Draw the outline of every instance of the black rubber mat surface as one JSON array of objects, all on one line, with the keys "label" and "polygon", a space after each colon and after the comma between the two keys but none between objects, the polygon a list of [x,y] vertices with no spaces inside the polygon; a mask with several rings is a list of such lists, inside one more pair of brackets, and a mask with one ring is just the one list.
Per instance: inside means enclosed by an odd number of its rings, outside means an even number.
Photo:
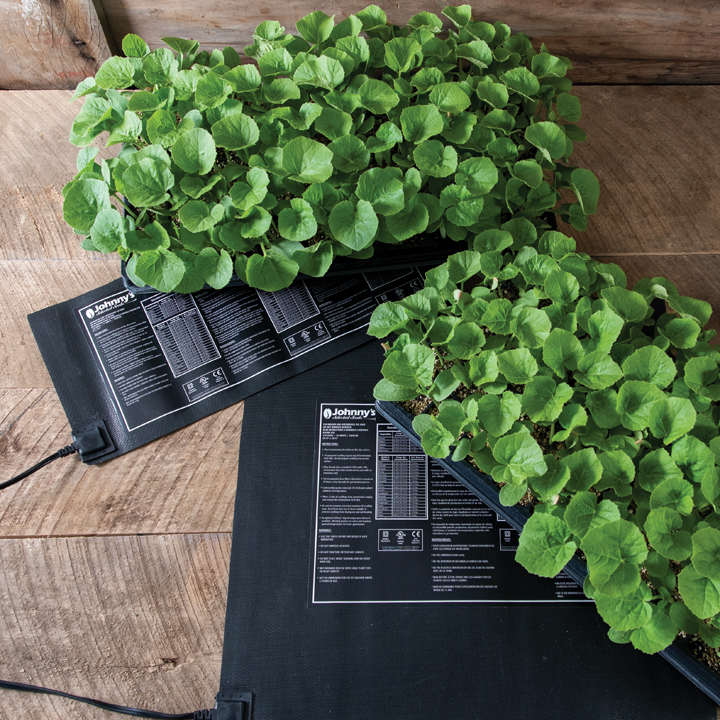
[{"label": "black rubber mat surface", "polygon": [[604,624],[591,604],[473,603],[469,602],[313,604],[312,597],[315,526],[315,487],[319,403],[370,403],[383,356],[378,342],[347,353],[247,399],[242,432],[221,682],[220,690],[254,693],[253,720],[579,720],[665,720],[716,720],[716,705],[664,660],[608,641]]}]

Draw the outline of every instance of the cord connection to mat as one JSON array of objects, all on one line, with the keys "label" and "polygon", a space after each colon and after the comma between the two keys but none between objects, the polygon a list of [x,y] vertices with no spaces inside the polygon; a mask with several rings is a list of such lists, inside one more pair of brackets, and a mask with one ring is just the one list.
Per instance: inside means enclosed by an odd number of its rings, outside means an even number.
[{"label": "cord connection to mat", "polygon": [[105,425],[102,421],[72,434],[74,443],[61,448],[32,467],[7,481],[0,483],[0,491],[17,483],[56,460],[78,452],[82,460],[86,461],[97,458],[115,449],[105,429]]},{"label": "cord connection to mat", "polygon": [[165,720],[218,720],[217,709],[207,709],[178,714],[171,714],[123,706],[118,705],[86,697],[71,694],[38,686],[0,680],[0,688],[43,694],[53,695],[85,703],[111,712],[143,718]]}]

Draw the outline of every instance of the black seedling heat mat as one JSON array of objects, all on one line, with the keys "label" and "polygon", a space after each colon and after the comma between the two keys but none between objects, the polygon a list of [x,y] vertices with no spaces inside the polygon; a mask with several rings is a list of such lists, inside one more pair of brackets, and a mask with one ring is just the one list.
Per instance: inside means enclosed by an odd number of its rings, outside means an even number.
[{"label": "black seedling heat mat", "polygon": [[383,354],[378,342],[358,348],[247,399],[241,440],[220,693],[253,693],[252,720],[562,720],[593,719],[716,720],[716,705],[662,659],[607,640],[605,625],[568,579],[544,580],[529,577],[512,560],[513,536],[478,501],[372,413],[372,387],[378,378]]},{"label": "black seedling heat mat", "polygon": [[87,462],[101,462],[131,450],[215,412],[370,340],[365,331],[372,312],[379,303],[411,294],[422,288],[422,274],[414,268],[297,281],[289,288],[271,294],[244,286],[186,294],[130,294],[120,279],[81,296],[27,316],[29,322],[73,432],[102,421],[114,444],[114,450],[83,458]]}]

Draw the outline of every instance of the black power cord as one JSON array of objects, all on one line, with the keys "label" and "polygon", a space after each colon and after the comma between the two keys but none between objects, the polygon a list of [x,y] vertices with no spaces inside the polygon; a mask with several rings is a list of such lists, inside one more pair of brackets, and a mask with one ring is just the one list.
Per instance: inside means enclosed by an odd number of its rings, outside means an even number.
[{"label": "black power cord", "polygon": [[81,449],[74,444],[66,446],[44,459],[29,469],[7,481],[0,483],[0,490],[7,488],[20,481],[49,464],[53,461],[59,458],[68,456],[79,451]]},{"label": "black power cord", "polygon": [[78,452],[82,460],[87,462],[108,452],[114,451],[115,447],[107,435],[107,431],[103,422],[99,422],[73,433],[73,443],[62,448],[27,470],[5,482],[0,483],[0,490],[7,488],[22,480],[55,460]]},{"label": "black power cord", "polygon": [[166,720],[215,720],[217,712],[213,709],[205,709],[187,713],[171,714],[140,709],[117,705],[98,700],[33,685],[0,680],[0,688],[43,694],[54,695],[82,702],[111,712],[144,718]]}]

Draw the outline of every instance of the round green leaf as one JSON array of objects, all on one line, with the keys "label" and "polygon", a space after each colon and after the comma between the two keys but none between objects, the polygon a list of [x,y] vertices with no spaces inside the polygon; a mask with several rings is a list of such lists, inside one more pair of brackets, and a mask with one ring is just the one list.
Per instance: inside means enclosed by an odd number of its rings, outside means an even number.
[{"label": "round green leaf", "polygon": [[223,104],[228,97],[233,91],[231,84],[219,75],[213,72],[210,72],[200,78],[197,83],[195,94],[195,100],[197,105],[203,108],[208,109],[215,108]]},{"label": "round green leaf", "polygon": [[205,231],[210,229],[223,219],[224,215],[224,208],[222,204],[218,204],[210,205],[201,200],[191,200],[183,205],[178,212],[178,216],[183,226],[192,232],[197,233]]},{"label": "round green leaf", "polygon": [[[289,52],[283,47],[277,47],[258,57],[258,66],[259,72],[262,77],[271,77],[275,75],[285,75],[289,74],[292,64],[293,59]],[[246,87],[247,83],[252,83],[254,79],[251,72],[251,76],[243,75],[237,84],[239,91],[251,90],[255,87]]]},{"label": "round green leaf", "polygon": [[361,139],[354,135],[345,135],[331,142],[328,147],[332,154],[331,159],[332,166],[343,172],[350,173],[364,169],[369,164],[370,158],[370,153]]},{"label": "round green leaf", "polygon": [[617,287],[611,287],[601,290],[600,294],[608,303],[611,309],[624,320],[628,322],[639,322],[643,320],[647,314],[648,306],[644,297],[636,292]]},{"label": "round green leaf", "polygon": [[177,74],[179,69],[178,63],[173,52],[166,48],[160,48],[152,52],[143,59],[143,72],[147,80],[150,85],[166,85],[171,83]]},{"label": "round green leaf", "polygon": [[684,568],[678,576],[678,589],[687,607],[699,618],[703,619],[712,617],[720,613],[720,582],[710,578],[701,576],[692,565]]},{"label": "round green leaf", "polygon": [[259,129],[254,119],[241,113],[233,113],[212,125],[212,135],[216,145],[231,150],[240,150],[255,145],[259,139]]},{"label": "round green leaf", "polygon": [[566,148],[566,136],[562,129],[556,124],[552,122],[542,121],[529,126],[525,132],[525,139],[533,145],[546,152],[549,160],[564,157]]},{"label": "round green leaf", "polygon": [[663,609],[656,605],[652,610],[652,616],[649,622],[643,626],[633,631],[630,636],[631,641],[634,647],[639,650],[648,654],[657,653],[667,648],[674,640],[677,634],[677,628],[675,624],[665,613]]},{"label": "round green leaf", "polygon": [[668,507],[658,507],[650,511],[644,524],[644,529],[653,548],[662,556],[680,562],[689,558],[692,552],[691,536],[689,532],[682,530],[682,516],[675,510]]},{"label": "round green leaf", "polygon": [[683,480],[683,473],[665,449],[658,449],[647,454],[640,460],[637,478],[640,487],[651,492],[664,481],[674,479]]},{"label": "round green leaf", "polygon": [[559,377],[564,378],[567,370],[576,371],[579,360],[585,355],[578,338],[572,333],[561,328],[554,328],[548,336],[543,347],[543,360]]},{"label": "round green leaf", "polygon": [[341,83],[345,77],[345,71],[341,63],[335,59],[324,55],[319,57],[310,57],[301,64],[295,71],[292,77],[293,81],[298,85],[308,85],[322,88],[326,90],[331,90]]},{"label": "round green leaf", "polygon": [[403,73],[408,71],[412,67],[416,55],[421,53],[421,46],[415,39],[407,37],[397,37],[385,43],[385,64],[391,69],[397,73]]},{"label": "round green leaf", "polygon": [[299,269],[298,264],[273,248],[269,248],[267,255],[253,254],[248,260],[246,270],[247,281],[250,286],[269,292],[273,292],[290,286],[297,275]]},{"label": "round green leaf", "polygon": [[661,335],[667,337],[671,344],[677,348],[688,349],[694,347],[701,329],[697,322],[689,318],[674,318],[661,328],[658,329]]},{"label": "round green leaf", "polygon": [[315,45],[323,42],[329,38],[332,32],[334,25],[334,16],[330,17],[318,10],[311,13],[297,20],[296,27],[301,36],[311,45]]},{"label": "round green leaf", "polygon": [[575,493],[568,504],[563,517],[572,533],[583,539],[589,530],[607,523],[620,519],[620,511],[616,504],[608,500],[602,500],[598,505],[598,498],[595,493],[586,491]]},{"label": "round green leaf", "polygon": [[516,163],[513,167],[513,175],[531,188],[539,188],[543,181],[543,171],[541,166],[536,162],[532,160],[523,160]]},{"label": "round green leaf", "polygon": [[693,551],[691,560],[693,567],[698,575],[720,582],[720,530],[712,527],[706,527],[695,531],[692,536],[692,541]]},{"label": "round green leaf", "polygon": [[640,565],[647,556],[647,548],[644,537],[638,528],[630,521],[620,519],[602,525],[589,531],[583,540],[581,547],[587,558],[590,580],[600,592],[613,597],[622,597],[634,591],[640,584]]},{"label": "round green leaf", "polygon": [[586,397],[586,405],[591,414],[594,421],[601,428],[609,429],[619,426],[621,421],[620,416],[617,410],[617,392],[608,388],[589,393]]},{"label": "round green leaf", "polygon": [[[547,466],[544,460],[541,448],[533,437],[527,432],[519,432],[499,438],[492,449],[493,456],[502,468],[507,471],[514,480],[522,480],[526,478],[543,475],[547,470]],[[495,469],[492,474],[495,478]]]},{"label": "round green leaf", "polygon": [[370,78],[361,85],[358,91],[358,97],[361,105],[366,109],[376,115],[386,114],[399,103],[400,99],[398,95],[392,87],[383,81],[372,78]]},{"label": "round green leaf", "polygon": [[403,209],[405,202],[403,190],[403,184],[389,168],[373,168],[360,175],[356,192],[359,199],[370,202],[377,214],[392,215]]},{"label": "round green leaf", "polygon": [[595,483],[595,489],[600,491],[609,489],[613,489],[617,496],[624,497],[630,495],[632,489],[631,484],[635,476],[635,468],[631,459],[623,450],[614,450],[601,453],[598,457],[603,468],[602,478]]},{"label": "round green leaf", "polygon": [[664,399],[664,394],[653,383],[631,380],[624,383],[620,388],[618,392],[617,409],[620,414],[621,424],[629,430],[638,431],[642,430],[649,425],[651,409],[655,403]]},{"label": "round green leaf", "polygon": [[571,187],[577,198],[584,214],[588,215],[596,212],[599,195],[599,182],[594,174],[590,170],[579,168],[572,171],[570,181]]},{"label": "round green leaf", "polygon": [[114,208],[99,211],[91,230],[93,244],[100,252],[107,253],[115,251],[123,242],[125,237],[123,219],[119,213]]},{"label": "round green leaf", "polygon": [[641,586],[633,592],[622,597],[613,597],[597,592],[594,597],[597,609],[603,620],[616,630],[622,632],[640,628],[648,624],[652,618],[653,606],[646,599],[646,594]]},{"label": "round green leaf", "polygon": [[470,103],[470,99],[458,83],[450,83],[444,82],[434,86],[430,93],[429,98],[430,102],[437,106],[438,110],[442,113],[459,113],[469,107]]},{"label": "round green leaf", "polygon": [[118,89],[123,89],[132,86],[134,81],[134,66],[130,59],[116,56],[107,59],[98,70],[95,77],[95,82],[99,87],[107,89],[111,88]]},{"label": "round green leaf", "polygon": [[572,541],[572,534],[564,521],[557,517],[548,514],[534,513],[524,527],[520,536],[518,549],[515,560],[532,573],[544,577],[555,577],[573,556],[578,546]]},{"label": "round green leaf", "polygon": [[676,373],[675,364],[671,358],[658,347],[652,345],[637,349],[621,364],[626,380],[638,380],[652,383],[661,389],[667,387],[674,378]]},{"label": "round green leaf", "polygon": [[552,324],[547,314],[542,310],[528,307],[524,307],[517,314],[515,318],[517,325],[517,336],[527,347],[534,348],[542,347],[549,335],[552,328]]},{"label": "round green leaf", "polygon": [[372,336],[380,339],[385,338],[406,324],[410,320],[404,307],[397,303],[391,302],[387,302],[378,306],[372,313],[367,333]]},{"label": "round green leaf", "polygon": [[549,273],[545,280],[544,289],[550,300],[561,305],[568,305],[574,301],[579,296],[580,286],[575,276],[562,270],[558,269]]},{"label": "round green leaf", "polygon": [[582,116],[579,98],[568,93],[561,93],[556,97],[557,111],[560,116],[569,122],[574,123],[578,122]]},{"label": "round green leaf", "polygon": [[83,234],[89,233],[99,214],[104,211],[112,209],[109,197],[109,191],[107,185],[101,180],[86,178],[81,178],[71,183],[65,195],[63,202],[63,217],[66,222],[77,231]]},{"label": "round green leaf", "polygon": [[594,390],[604,389],[612,385],[623,376],[621,368],[605,353],[601,351],[594,351],[587,355],[578,362],[578,372],[574,374],[575,379],[587,387]]},{"label": "round green leaf", "polygon": [[685,366],[684,380],[689,388],[700,395],[714,400],[718,400],[716,389],[720,388],[717,382],[719,376],[718,363],[713,359],[707,356],[692,357]]},{"label": "round green leaf", "polygon": [[124,54],[129,58],[142,58],[150,52],[148,45],[144,40],[135,34],[130,33],[125,36],[122,41],[122,49]]},{"label": "round green leaf", "polygon": [[675,477],[663,481],[656,485],[652,492],[650,499],[650,508],[655,509],[661,507],[668,507],[675,510],[683,515],[689,515],[692,511],[694,507],[694,488],[692,484],[682,478]]},{"label": "round green leaf", "polygon": [[291,201],[291,207],[283,209],[278,216],[278,228],[282,237],[292,241],[302,242],[311,238],[317,233],[317,225],[311,205],[305,200],[301,198],[293,198]]},{"label": "round green leaf", "polygon": [[403,209],[399,212],[394,214],[386,219],[387,229],[397,241],[402,241],[414,236],[425,231],[428,225],[429,219],[429,215],[427,207],[420,201],[417,195],[412,197]]},{"label": "round green leaf", "polygon": [[475,195],[484,195],[491,191],[496,185],[499,179],[497,167],[490,158],[482,157],[484,158],[471,158],[460,163],[455,178],[456,184],[466,189],[471,193]]},{"label": "round green leaf", "polygon": [[501,353],[498,357],[498,366],[500,371],[510,383],[521,385],[528,383],[533,376],[538,372],[538,366],[536,360],[527,348],[518,348]]},{"label": "round green leaf", "polygon": [[554,422],[559,416],[565,403],[572,399],[573,391],[566,383],[556,384],[552,378],[544,375],[537,375],[527,382],[522,398],[522,408],[534,423],[547,422]]},{"label": "round green leaf", "polygon": [[416,344],[407,345],[401,350],[391,352],[384,361],[381,371],[385,378],[402,387],[429,387],[432,382],[435,358],[435,353],[431,348]]},{"label": "round green leaf", "polygon": [[538,94],[540,88],[540,84],[537,77],[525,67],[517,67],[509,70],[505,73],[498,78],[512,90],[528,98]]},{"label": "round green leaf", "polygon": [[502,396],[487,394],[482,397],[478,403],[478,417],[483,428],[491,435],[495,437],[500,437],[509,431],[520,416],[521,410],[520,398],[514,393],[507,391]]},{"label": "round green leaf", "polygon": [[418,144],[427,140],[431,137],[438,134],[444,130],[444,124],[440,113],[435,106],[427,105],[415,105],[403,109],[400,118],[402,130],[404,136],[406,140]]},{"label": "round green leaf", "polygon": [[285,171],[295,179],[304,183],[320,183],[326,181],[332,175],[333,169],[332,163],[333,155],[332,150],[318,142],[305,137],[297,137],[289,142],[283,149],[282,158],[282,164]]},{"label": "round green leaf", "polygon": [[329,225],[334,236],[339,242],[353,250],[360,250],[371,245],[378,228],[378,218],[371,204],[364,200],[358,200],[356,207],[350,200],[345,200],[334,207],[330,214]]},{"label": "round green leaf", "polygon": [[451,354],[460,359],[469,359],[478,353],[485,343],[485,336],[481,328],[475,322],[461,322],[455,329],[453,336],[448,343],[447,347]]},{"label": "round green leaf", "polygon": [[667,397],[653,404],[649,417],[649,425],[651,433],[656,437],[663,440],[664,444],[670,444],[692,430],[697,420],[697,414],[690,400],[676,397]]},{"label": "round green leaf", "polygon": [[586,492],[601,479],[603,471],[603,467],[593,448],[588,447],[561,458],[561,463],[570,469],[570,479],[567,484],[567,489],[572,492]]},{"label": "round green leaf", "polygon": [[451,146],[445,146],[440,142],[436,140],[427,140],[417,145],[413,154],[417,167],[421,172],[434,177],[446,177],[454,173],[457,167],[457,151]]},{"label": "round green leaf", "polygon": [[219,289],[226,286],[232,277],[233,265],[230,255],[222,248],[219,252],[215,249],[209,247],[202,250],[198,255],[195,261],[195,268],[208,285],[216,289]]},{"label": "round green leaf", "polygon": [[479,272],[482,258],[481,254],[475,251],[465,250],[450,256],[447,262],[448,274],[451,281],[458,284],[463,282]]},{"label": "round green leaf", "polygon": [[134,268],[135,273],[143,282],[152,286],[161,292],[169,293],[175,290],[182,280],[185,273],[185,266],[181,259],[163,248],[146,252],[139,255]]},{"label": "round green leaf", "polygon": [[214,165],[216,158],[216,147],[211,134],[202,128],[193,128],[181,135],[173,145],[171,151],[174,162],[183,170],[188,173],[203,175],[208,174]]},{"label": "round green leaf", "polygon": [[166,191],[174,185],[174,177],[168,166],[162,162],[150,157],[145,157],[134,163],[123,173],[122,178],[125,193],[132,204],[137,207],[148,207],[161,204],[170,198]]}]

